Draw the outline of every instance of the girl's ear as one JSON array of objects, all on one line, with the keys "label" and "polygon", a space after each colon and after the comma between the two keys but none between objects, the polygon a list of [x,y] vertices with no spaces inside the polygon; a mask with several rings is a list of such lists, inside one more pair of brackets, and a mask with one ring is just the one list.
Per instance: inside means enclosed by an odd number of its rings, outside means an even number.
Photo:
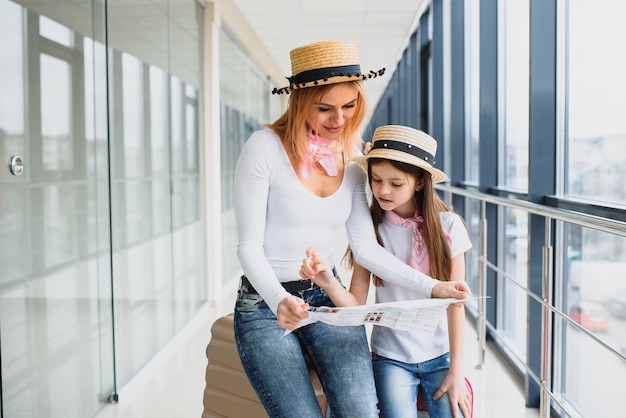
[{"label": "girl's ear", "polygon": [[419,192],[424,186],[424,182],[423,177],[416,182],[415,190]]}]

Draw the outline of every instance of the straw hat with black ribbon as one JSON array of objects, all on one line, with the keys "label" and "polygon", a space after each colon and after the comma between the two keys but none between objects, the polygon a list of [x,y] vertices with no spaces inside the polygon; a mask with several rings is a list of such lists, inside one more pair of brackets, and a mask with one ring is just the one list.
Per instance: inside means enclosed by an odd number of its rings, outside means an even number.
[{"label": "straw hat with black ribbon", "polygon": [[288,77],[289,85],[285,87],[273,89],[272,94],[287,94],[296,89],[328,84],[359,80],[368,80],[384,74],[385,68],[367,73],[362,73],[356,45],[352,42],[336,41],[322,41],[293,49],[290,53],[292,76]]},{"label": "straw hat with black ribbon", "polygon": [[374,133],[372,142],[366,144],[365,155],[353,158],[367,173],[368,158],[381,158],[403,162],[419,167],[431,174],[432,182],[435,183],[446,181],[448,178],[446,174],[440,170],[434,167],[437,148],[437,141],[432,137],[423,131],[404,126],[394,125],[385,125],[377,128]]}]

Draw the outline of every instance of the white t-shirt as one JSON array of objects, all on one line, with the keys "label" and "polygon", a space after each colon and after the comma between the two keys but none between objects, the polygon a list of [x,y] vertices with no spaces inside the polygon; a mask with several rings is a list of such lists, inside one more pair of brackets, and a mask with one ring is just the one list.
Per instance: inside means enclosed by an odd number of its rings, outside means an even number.
[{"label": "white t-shirt", "polygon": [[[372,331],[371,342],[373,352],[385,357],[406,363],[420,363],[437,357],[449,352],[449,339],[446,313],[445,309],[440,316],[433,336],[426,336],[408,331],[400,331],[381,326],[374,326]],[[411,256],[412,232],[410,228],[393,224],[384,219],[378,229],[386,248],[408,264]],[[450,238],[450,249],[452,258],[469,250],[472,245],[464,223],[458,215],[452,212],[441,212],[440,217],[443,230]],[[376,301],[381,303],[394,301],[424,299],[423,295],[392,283],[385,281],[383,286],[376,287]]]},{"label": "white t-shirt", "polygon": [[313,247],[322,258],[331,266],[335,265],[332,255],[334,242],[339,226],[344,225],[356,261],[369,270],[391,282],[401,283],[422,295],[429,297],[437,281],[411,268],[380,246],[376,240],[369,212],[366,191],[367,178],[362,169],[354,162],[347,163],[341,184],[336,192],[324,198],[311,194],[299,180],[277,135],[268,128],[254,133],[244,145],[235,170],[235,208],[238,232],[238,258],[247,278],[275,313],[278,305],[283,298],[289,296],[279,282],[300,280],[299,271],[308,247]]}]

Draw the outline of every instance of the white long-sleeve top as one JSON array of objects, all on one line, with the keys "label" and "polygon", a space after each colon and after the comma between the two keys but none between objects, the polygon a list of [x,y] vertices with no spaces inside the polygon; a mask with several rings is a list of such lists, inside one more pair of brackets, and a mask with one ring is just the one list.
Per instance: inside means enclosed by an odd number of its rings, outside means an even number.
[{"label": "white long-sleeve top", "polygon": [[331,266],[335,265],[332,255],[334,239],[341,225],[345,225],[347,236],[356,261],[365,268],[388,281],[413,290],[428,298],[437,281],[413,269],[387,251],[377,243],[369,212],[366,189],[367,176],[356,163],[350,162],[346,165],[342,182],[337,191],[331,195],[323,198],[313,194],[301,183],[278,136],[268,128],[253,133],[244,145],[236,166],[234,182],[235,208],[238,232],[238,257],[245,275],[275,314],[281,300],[290,294],[278,283],[300,280],[299,271],[308,247],[314,247],[318,254]]}]

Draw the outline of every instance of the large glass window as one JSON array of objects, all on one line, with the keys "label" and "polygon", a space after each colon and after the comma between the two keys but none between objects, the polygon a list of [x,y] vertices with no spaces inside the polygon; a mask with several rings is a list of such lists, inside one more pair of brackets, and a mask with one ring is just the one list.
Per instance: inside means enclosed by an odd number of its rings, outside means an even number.
[{"label": "large glass window", "polygon": [[[91,416],[114,389],[110,284],[109,260],[108,211],[106,188],[99,188],[99,180],[107,175],[107,148],[96,149],[93,145],[95,120],[106,114],[102,101],[91,100],[87,108],[83,100],[98,97],[95,86],[106,86],[103,69],[89,65],[98,60],[105,62],[102,48],[94,53],[93,40],[82,37],[57,19],[45,18],[13,1],[0,0],[0,48],[3,58],[0,74],[0,160],[3,164],[0,173],[0,314],[1,407],[3,416]],[[102,24],[87,7],[73,17],[85,16],[83,29],[89,32]],[[11,156],[21,156],[24,170],[20,175],[12,174],[5,166]]]},{"label": "large glass window", "polygon": [[[498,3],[498,122],[498,186],[525,193],[528,187],[529,103],[529,0]],[[501,336],[522,365],[526,361],[527,343],[527,325],[528,299],[526,291],[528,279],[528,215],[523,211],[502,207],[498,210],[498,258],[501,268],[498,274],[497,299],[503,303],[498,303],[496,323]]]},{"label": "large glass window", "polygon": [[[206,301],[207,291],[199,207],[199,119],[203,31],[202,6],[196,1],[181,3],[171,15],[171,0],[154,1],[133,9],[122,3],[78,0],[54,8],[39,2],[0,0],[0,49],[4,57],[0,69],[0,161],[5,162],[0,173],[0,359],[3,416],[93,416],[122,387],[184,326]],[[24,172],[13,176],[5,165],[13,155],[22,157]]]},{"label": "large glass window", "polygon": [[479,93],[480,33],[479,29],[480,19],[480,2],[466,0],[465,7],[465,26],[466,30],[465,37],[465,67],[466,71],[465,80],[465,99],[467,112],[466,123],[466,133],[465,150],[466,166],[465,181],[478,185],[479,175],[479,126],[480,112]]},{"label": "large glass window", "polygon": [[123,127],[124,173],[126,177],[137,178],[143,176],[145,171],[144,162],[144,157],[145,149],[144,145],[145,131],[143,126],[144,116],[144,89],[143,66],[141,61],[132,55],[124,53],[122,56],[122,70],[123,76],[122,80],[123,108]]},{"label": "large glass window", "polygon": [[150,80],[150,157],[148,161],[150,165],[152,176],[151,204],[152,208],[152,229],[154,234],[159,235],[166,232],[170,227],[171,211],[169,174],[170,166],[169,134],[168,101],[168,77],[164,70],[154,66],[150,66],[149,74]]},{"label": "large glass window", "polygon": [[[170,66],[165,55],[160,52],[168,49],[168,37],[173,35],[164,15],[157,14],[150,24],[154,42],[138,48],[131,36],[117,37],[111,53],[111,111],[114,122],[112,148],[118,160],[111,163],[116,167],[113,200],[112,232],[115,248],[113,256],[117,343],[116,361],[119,383],[123,385],[187,322],[205,300],[207,283],[203,265],[199,199],[199,168],[198,89],[198,76],[191,77],[186,67]],[[189,47],[197,51],[202,29],[192,18],[197,37],[189,40]],[[198,5],[192,2],[183,16],[194,16]],[[123,5],[112,5],[113,15],[122,11]],[[189,63],[192,67],[201,61],[193,59]]]},{"label": "large glass window", "polygon": [[45,16],[39,16],[40,34],[44,37],[66,47],[73,47],[73,33],[71,29],[60,23]]},{"label": "large glass window", "polygon": [[569,225],[564,225],[564,237],[569,244],[564,251],[562,311],[573,323],[562,320],[556,321],[562,331],[560,363],[556,373],[557,391],[562,394],[564,401],[584,416],[615,416],[620,414],[618,405],[614,402],[606,402],[605,399],[619,399],[624,393],[619,384],[599,385],[589,383],[607,381],[607,376],[624,376],[626,372],[626,363],[618,357],[607,352],[602,343],[626,356],[626,282],[623,275],[626,270],[626,238],[587,228]]},{"label": "large glass window", "polygon": [[[480,201],[473,199],[466,199],[466,213],[465,217],[468,227],[473,248],[469,253],[470,256],[466,264],[466,280],[473,294],[479,295],[479,283],[481,264],[481,253],[482,249],[481,230],[481,206]],[[478,309],[477,301],[470,301],[469,304],[474,310]]]},{"label": "large glass window", "polygon": [[568,1],[566,69],[567,76],[566,87],[567,130],[566,139],[566,169],[565,195],[617,204],[626,204],[626,90],[626,50],[623,46],[623,41],[626,37],[626,27],[622,22],[626,12],[626,3],[612,0],[601,0],[593,2]]},{"label": "large glass window", "polygon": [[502,249],[499,256],[500,264],[504,272],[498,274],[497,299],[503,302],[498,305],[499,309],[497,322],[499,331],[518,359],[526,362],[527,342],[527,327],[528,297],[526,292],[528,272],[528,215],[525,211],[501,207],[499,215],[503,222],[500,228],[501,234],[498,248]]},{"label": "large glass window", "polygon": [[500,174],[498,183],[502,186],[526,192],[528,185],[528,151],[529,109],[529,15],[530,6],[528,0],[498,3],[501,8],[499,35],[499,51],[502,58],[499,72],[500,118],[500,140],[503,144],[500,160]]},{"label": "large glass window", "polygon": [[[471,254],[480,254],[480,243],[488,248],[484,258],[472,257],[466,278],[475,295],[485,289],[487,330],[494,344],[516,371],[524,374],[527,405],[556,411],[559,416],[617,416],[621,413],[619,402],[606,402],[621,397],[621,386],[593,384],[626,374],[626,257],[626,242],[621,225],[611,220],[622,217],[626,198],[626,70],[626,51],[622,46],[626,31],[620,21],[626,13],[624,2],[605,0],[597,2],[524,0],[512,2],[488,1],[465,1],[465,26],[465,177],[459,195],[467,195],[464,212],[475,247]],[[397,116],[390,106],[396,88],[391,82],[383,96],[390,98],[375,110],[373,120],[390,120]],[[483,210],[487,223],[487,243],[480,242]],[[423,104],[428,102],[431,87],[427,82],[422,87]],[[433,108],[433,120],[441,119],[448,108]],[[486,290],[479,281],[484,267],[486,271]],[[433,54],[444,54],[440,45],[433,45]],[[538,160],[530,173],[529,155]],[[441,24],[424,15],[422,23]],[[468,302],[469,309],[482,308],[474,301]],[[474,197],[473,185],[483,192]],[[587,210],[599,218],[582,215]],[[497,58],[497,74],[492,72]],[[497,143],[492,135],[497,127]],[[497,108],[492,105],[497,93]]]},{"label": "large glass window", "polygon": [[[27,159],[25,142],[25,93],[26,83],[24,69],[23,9],[16,4],[5,0],[0,2],[0,49],[3,55],[3,63],[9,61],[12,65],[0,65],[0,153],[2,163],[6,164],[10,155],[17,155]],[[25,210],[26,190],[11,189],[0,187],[0,247],[0,286],[25,274],[29,263],[26,257],[26,241],[24,233],[26,227]],[[0,172],[0,185],[13,179],[9,171],[3,168]],[[31,175],[26,171],[20,178],[25,179]]]},{"label": "large glass window", "polygon": [[70,114],[72,109],[70,80],[72,75],[70,63],[46,54],[41,54],[40,58],[41,66],[41,124],[42,140],[43,144],[42,155],[43,170],[48,171],[71,170],[73,161],[73,155]]},{"label": "large glass window", "polygon": [[279,106],[275,105],[281,101],[280,97],[271,95],[270,91],[271,87],[256,66],[238,45],[224,28],[220,33],[220,124],[221,134],[220,151],[222,203],[222,257],[223,281],[228,282],[241,269],[236,255],[237,236],[233,196],[233,179],[236,162],[243,144],[254,131],[261,129],[263,125],[272,122],[270,114],[276,119]]}]

